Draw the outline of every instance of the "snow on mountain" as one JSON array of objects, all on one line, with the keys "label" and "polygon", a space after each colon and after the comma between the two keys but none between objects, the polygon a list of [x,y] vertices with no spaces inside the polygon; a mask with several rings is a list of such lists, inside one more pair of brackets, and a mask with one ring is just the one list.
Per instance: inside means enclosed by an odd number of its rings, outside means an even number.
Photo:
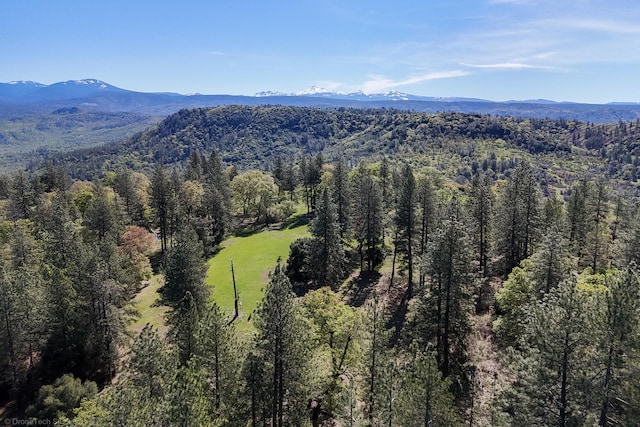
[{"label": "snow on mountain", "polygon": [[254,97],[258,97],[287,96],[291,96],[291,94],[283,93],[285,92],[271,91],[262,91],[254,94]]},{"label": "snow on mountain", "polygon": [[39,101],[46,100],[78,98],[92,96],[102,92],[125,92],[125,90],[118,88],[98,79],[85,79],[81,80],[71,80],[64,82],[60,82],[49,85],[31,81],[13,81],[6,83],[0,83],[0,98],[10,102]]},{"label": "snow on mountain", "polygon": [[295,93],[294,95],[302,96],[309,95],[322,95],[332,93],[336,93],[327,90],[323,88],[317,86],[313,86],[308,89]]},{"label": "snow on mountain", "polygon": [[443,102],[492,102],[487,100],[474,98],[450,98],[421,96],[413,95],[393,90],[385,92],[370,93],[366,93],[362,91],[350,92],[341,92],[331,91],[321,87],[313,86],[308,89],[293,93],[288,93],[268,91],[257,92],[254,96],[256,97],[283,96],[294,97],[296,96],[358,101],[420,101]]},{"label": "snow on mountain", "polygon": [[292,93],[287,93],[275,91],[262,91],[253,95],[256,97],[283,96],[295,97],[293,96],[318,97],[336,99],[359,100],[409,100],[417,97],[396,91],[391,91],[384,93],[365,93],[361,91],[353,92],[341,92],[331,91],[321,87],[313,86],[308,89]]},{"label": "snow on mountain", "polygon": [[37,82],[29,81],[12,81],[7,83],[0,83],[0,99],[12,100],[22,98],[31,94],[42,88],[46,87],[46,85]]},{"label": "snow on mountain", "polygon": [[15,86],[32,87],[43,87],[47,85],[32,81],[12,81],[5,84]]}]

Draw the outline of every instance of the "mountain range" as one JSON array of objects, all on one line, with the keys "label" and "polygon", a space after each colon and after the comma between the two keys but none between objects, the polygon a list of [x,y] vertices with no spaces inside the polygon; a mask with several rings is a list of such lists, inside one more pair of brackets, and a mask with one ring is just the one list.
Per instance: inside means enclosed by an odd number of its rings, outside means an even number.
[{"label": "mountain range", "polygon": [[417,96],[396,91],[368,94],[361,92],[344,93],[330,91],[316,87],[297,93],[261,92],[251,96],[225,95],[185,95],[174,93],[151,93],[126,90],[97,79],[83,79],[56,83],[48,85],[29,81],[0,83],[0,118],[22,117],[26,115],[53,111],[63,108],[76,108],[106,112],[126,112],[157,116],[165,116],[184,108],[209,107],[227,105],[280,105],[328,108],[387,108],[432,113],[446,111],[520,117],[572,119],[595,123],[615,123],[619,121],[632,121],[640,118],[640,104],[613,103],[607,104],[586,104],[540,100],[509,101],[499,102],[474,98],[448,98]]}]

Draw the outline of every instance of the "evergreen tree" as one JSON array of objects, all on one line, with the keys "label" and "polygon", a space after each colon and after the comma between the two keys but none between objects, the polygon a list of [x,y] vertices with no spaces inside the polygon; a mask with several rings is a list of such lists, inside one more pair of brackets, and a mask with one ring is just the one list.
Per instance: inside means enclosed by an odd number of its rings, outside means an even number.
[{"label": "evergreen tree", "polygon": [[418,306],[417,323],[419,343],[424,346],[433,345],[436,351],[438,366],[444,378],[451,377],[455,398],[461,398],[468,388],[467,367],[467,351],[468,339],[471,332],[470,316],[471,312],[471,292],[473,281],[469,240],[460,202],[454,197],[450,202],[440,227],[435,231],[430,249],[431,259],[431,283],[429,291]]},{"label": "evergreen tree", "polygon": [[[242,394],[244,398],[241,402],[245,402],[246,409],[246,414],[245,418],[250,419],[251,427],[257,427],[261,425],[267,425],[271,419],[270,411],[272,407],[271,401],[267,397],[272,390],[272,386],[269,381],[268,372],[268,366],[263,361],[258,349],[252,348],[245,358],[243,368],[242,376],[244,380]],[[245,409],[242,407],[238,409]]]},{"label": "evergreen tree", "polygon": [[[418,255],[424,261],[427,255],[428,247],[430,243],[430,238],[435,229],[435,225],[437,214],[437,205],[435,189],[429,178],[420,174],[417,184],[417,188],[416,192],[417,198],[419,226],[419,248]],[[424,287],[425,278],[424,269],[420,268],[420,288]]]},{"label": "evergreen tree", "polygon": [[399,369],[401,377],[397,402],[395,406],[397,425],[409,427],[435,426],[450,427],[462,425],[453,397],[450,392],[451,383],[450,379],[443,380],[435,359],[435,355],[430,352],[413,349],[406,357],[410,360]]},{"label": "evergreen tree", "polygon": [[214,302],[207,308],[198,325],[195,335],[195,363],[205,369],[209,386],[213,410],[216,418],[221,422],[229,422],[233,419],[235,410],[238,403],[238,387],[241,364],[239,362],[239,352],[235,346],[238,340],[233,326],[224,315],[219,306]]},{"label": "evergreen tree", "polygon": [[186,365],[181,366],[176,370],[168,389],[166,401],[166,412],[167,416],[164,425],[187,427],[204,427],[222,425],[217,423],[218,420],[212,419],[212,412],[211,403],[208,398],[207,391],[207,379],[206,374],[203,368],[197,366],[193,361],[189,361]]},{"label": "evergreen tree", "polygon": [[[635,354],[640,348],[640,304],[640,281],[635,264],[625,271],[606,275],[606,292],[601,292],[597,311],[594,317],[595,327],[598,332],[598,339],[596,343],[598,351],[598,360],[603,368],[597,382],[600,390],[599,426],[608,426],[615,420],[622,423],[632,423],[639,412],[629,413],[627,406],[637,407],[638,399],[633,403],[633,393],[629,393],[629,385],[636,384],[640,381],[640,375],[634,366],[638,361]],[[627,402],[627,405],[621,405],[620,402]]]},{"label": "evergreen tree", "polygon": [[320,286],[329,286],[333,288],[337,287],[344,272],[345,257],[335,205],[330,195],[329,191],[326,187],[322,193],[321,198],[316,210],[315,216],[309,226],[309,230],[313,237],[309,243],[308,256],[306,263],[310,269],[311,275]]},{"label": "evergreen tree", "polygon": [[313,158],[309,158],[303,156],[300,163],[300,168],[303,180],[304,189],[307,206],[307,212],[309,213],[315,209],[317,197],[317,190],[321,181],[322,173],[322,169],[324,164],[324,160],[321,153],[319,153]]},{"label": "evergreen tree", "polygon": [[106,187],[98,182],[94,186],[94,191],[95,197],[86,214],[86,225],[92,236],[101,241],[108,237],[115,240],[123,233],[123,225],[113,198],[113,194],[109,195]]},{"label": "evergreen tree", "polygon": [[590,264],[593,271],[598,273],[602,260],[607,257],[610,236],[608,232],[608,226],[606,219],[609,213],[609,190],[603,178],[599,178],[591,185],[592,189],[590,192],[591,196],[589,200],[590,205],[589,210],[591,218],[590,222],[592,223],[587,239],[590,244]]},{"label": "evergreen tree", "polygon": [[29,218],[34,201],[34,192],[29,177],[26,172],[22,170],[18,170],[12,177],[10,191],[10,200],[9,211],[10,219],[24,219]]},{"label": "evergreen tree", "polygon": [[204,282],[207,269],[207,265],[201,244],[192,228],[186,226],[180,230],[167,254],[164,266],[165,283],[159,290],[163,303],[174,309],[182,301],[187,291],[191,293],[199,313],[203,313],[208,301],[209,291]]},{"label": "evergreen tree", "polygon": [[216,151],[213,151],[210,156],[204,167],[204,196],[202,208],[201,219],[195,226],[196,230],[206,249],[210,251],[216,247],[222,241],[229,226],[229,218],[231,210],[231,197],[229,179],[224,170],[222,162]]},{"label": "evergreen tree", "polygon": [[496,230],[499,230],[497,245],[498,252],[503,256],[507,273],[524,259],[533,253],[538,236],[540,221],[540,192],[531,167],[528,162],[522,161],[518,166],[503,190],[500,199]]},{"label": "evergreen tree", "polygon": [[397,237],[395,243],[397,253],[403,256],[406,265],[408,281],[407,292],[407,298],[411,299],[413,292],[414,246],[417,235],[415,227],[416,217],[416,184],[414,175],[410,165],[405,164],[401,171],[396,208],[395,225],[397,228]]},{"label": "evergreen tree", "polygon": [[[0,259],[0,337],[0,369],[3,374],[1,383],[14,392],[25,386],[32,386],[38,358],[47,338],[46,318],[45,313],[41,310],[44,306],[44,284],[37,265],[16,263],[15,258],[12,263]],[[18,395],[20,404],[22,396]]]},{"label": "evergreen tree", "polygon": [[392,425],[394,392],[394,374],[396,373],[393,354],[390,345],[391,332],[386,327],[387,319],[383,312],[384,308],[376,293],[367,308],[368,326],[365,331],[367,340],[365,351],[365,358],[363,362],[364,392],[365,411],[368,427],[388,425]]},{"label": "evergreen tree", "polygon": [[[544,210],[543,221],[544,227],[548,230],[557,230],[564,231],[567,227],[567,222],[565,208],[565,202],[557,196],[554,196],[546,199],[544,203]],[[561,237],[566,238],[566,235]]]},{"label": "evergreen tree", "polygon": [[295,197],[294,192],[296,188],[298,178],[296,172],[294,165],[293,159],[289,159],[284,165],[283,174],[282,190],[289,192],[290,200],[293,201]]},{"label": "evergreen tree", "polygon": [[171,340],[176,344],[179,358],[181,366],[185,366],[192,358],[196,350],[196,333],[201,316],[201,312],[198,310],[198,306],[191,292],[187,289],[183,297],[168,315],[166,319],[171,328],[170,333]]},{"label": "evergreen tree", "polygon": [[262,390],[267,394],[255,398],[259,401],[263,401],[267,404],[268,416],[271,420],[271,426],[278,427],[288,424],[299,425],[305,417],[305,406],[308,394],[306,389],[307,379],[307,332],[299,307],[292,292],[291,285],[279,262],[272,274],[263,299],[257,309],[255,346],[259,358],[258,362],[265,373],[264,378],[268,387]]},{"label": "evergreen tree", "polygon": [[575,278],[570,278],[548,293],[543,300],[532,303],[527,312],[525,331],[520,342],[520,353],[513,359],[512,368],[517,372],[517,379],[507,391],[506,412],[510,415],[512,424],[538,426],[564,426],[585,425],[590,391],[584,387],[591,377],[588,368],[589,355],[587,349],[590,340],[587,314],[590,310],[589,301],[584,291],[577,288]]},{"label": "evergreen tree", "polygon": [[178,345],[180,358],[183,365],[190,359],[195,350],[195,335],[197,324],[205,309],[209,296],[209,291],[204,281],[207,269],[202,246],[195,233],[189,226],[178,232],[173,245],[168,252],[164,265],[165,275],[165,282],[159,291],[163,303],[171,307],[167,320],[171,328],[171,336]]},{"label": "evergreen tree", "polygon": [[169,376],[172,370],[170,357],[166,352],[165,345],[155,329],[151,325],[147,324],[137,336],[131,348],[132,353],[129,366],[129,374],[133,383],[142,393],[148,400],[159,400],[164,399],[168,387]]},{"label": "evergreen tree", "polygon": [[588,185],[586,180],[582,180],[573,185],[567,204],[567,214],[570,230],[569,240],[577,251],[579,258],[583,253],[586,246],[586,240],[590,227],[588,218],[590,216],[587,204],[588,196]]},{"label": "evergreen tree", "polygon": [[347,234],[350,228],[350,219],[351,205],[350,201],[352,197],[348,177],[348,171],[344,159],[340,157],[333,171],[333,197],[335,205],[336,205],[338,222],[340,226],[340,236],[344,238],[345,234]]},{"label": "evergreen tree", "polygon": [[479,274],[483,277],[488,277],[489,273],[488,268],[488,263],[490,251],[490,239],[492,230],[491,226],[493,222],[492,216],[495,203],[495,197],[491,188],[491,177],[487,174],[478,173],[473,176],[471,187],[469,201],[469,206],[473,223],[473,238]]},{"label": "evergreen tree", "polygon": [[115,250],[114,242],[102,242],[102,244],[84,244],[80,242],[75,250],[76,258],[73,262],[73,268],[61,269],[53,269],[51,277],[54,281],[53,289],[61,295],[52,295],[51,302],[57,305],[52,307],[52,312],[63,316],[61,324],[63,331],[70,332],[68,337],[61,335],[61,331],[54,331],[54,339],[51,344],[66,344],[66,347],[53,348],[54,363],[60,364],[56,368],[68,370],[80,377],[88,377],[100,383],[111,379],[115,372],[116,362],[118,358],[118,346],[122,344],[125,333],[126,319],[124,307],[127,300],[127,289],[130,283],[124,283],[114,262],[113,254]]},{"label": "evergreen tree", "polygon": [[154,171],[153,177],[151,183],[151,190],[152,200],[156,221],[160,229],[160,233],[162,253],[164,254],[168,247],[169,233],[169,206],[171,197],[171,193],[169,187],[169,179],[163,166],[159,164]]},{"label": "evergreen tree", "polygon": [[618,232],[620,236],[617,240],[616,245],[616,264],[624,267],[632,263],[640,266],[640,253],[637,249],[640,245],[640,212],[636,212],[629,221],[628,225],[625,229]]},{"label": "evergreen tree", "polygon": [[176,167],[173,167],[168,180],[168,195],[169,195],[167,207],[167,214],[168,212],[167,221],[169,239],[172,239],[184,225],[184,218],[185,214],[184,209],[180,202],[180,196],[184,180]]},{"label": "evergreen tree", "polygon": [[519,340],[523,333],[527,306],[536,296],[531,271],[533,267],[531,260],[523,260],[520,265],[512,269],[502,286],[496,294],[496,308],[497,318],[493,323],[493,329],[496,335],[505,346],[517,346]]},{"label": "evergreen tree", "polygon": [[283,160],[281,156],[277,156],[273,164],[271,172],[275,182],[278,186],[281,192],[283,190],[284,176],[285,175],[284,170],[284,164]]},{"label": "evergreen tree", "polygon": [[392,207],[392,194],[393,194],[391,186],[391,168],[389,164],[388,158],[384,155],[380,163],[379,173],[380,185],[382,196],[383,208],[384,212],[388,212]]},{"label": "evergreen tree", "polygon": [[206,167],[206,158],[202,157],[199,152],[194,150],[195,151],[191,151],[184,173],[184,179],[192,181],[201,181],[203,177],[204,171]]},{"label": "evergreen tree", "polygon": [[53,200],[52,213],[44,228],[44,257],[46,264],[44,275],[47,285],[44,308],[46,314],[48,331],[46,350],[42,354],[43,365],[46,371],[52,373],[54,377],[46,378],[52,381],[63,371],[76,372],[83,346],[84,333],[88,327],[85,309],[86,302],[78,296],[83,294],[80,277],[84,266],[80,261],[84,259],[85,249],[76,224],[71,221],[66,199],[59,194]]},{"label": "evergreen tree", "polygon": [[556,229],[550,229],[546,234],[538,250],[530,258],[533,264],[532,275],[536,296],[541,297],[543,293],[549,293],[551,289],[557,287],[562,281],[567,279],[569,275],[571,266],[567,249],[567,243],[563,238],[562,233]]},{"label": "evergreen tree", "polygon": [[360,270],[363,271],[363,261],[367,261],[367,268],[370,272],[382,260],[383,230],[383,218],[382,195],[378,181],[366,171],[365,167],[361,165],[356,170],[353,177],[353,216],[352,220],[355,237],[358,242],[358,249],[360,256]]}]

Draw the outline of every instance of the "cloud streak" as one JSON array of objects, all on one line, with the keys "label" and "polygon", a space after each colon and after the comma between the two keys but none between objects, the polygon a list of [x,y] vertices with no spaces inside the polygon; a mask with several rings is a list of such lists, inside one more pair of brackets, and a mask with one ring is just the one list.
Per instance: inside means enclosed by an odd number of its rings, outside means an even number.
[{"label": "cloud streak", "polygon": [[490,69],[509,69],[513,70],[530,69],[550,69],[554,67],[546,66],[539,66],[521,63],[509,62],[504,63],[486,64],[474,64],[462,63],[460,64],[471,68]]},{"label": "cloud streak", "polygon": [[550,20],[542,21],[542,25],[548,24],[560,29],[570,29],[590,31],[594,31],[604,33],[623,35],[635,35],[640,34],[640,26],[634,23],[620,20],[612,21],[614,20],[570,19],[565,20]]},{"label": "cloud streak", "polygon": [[364,93],[374,93],[398,87],[415,84],[432,80],[452,78],[461,77],[470,74],[468,71],[460,70],[453,70],[451,71],[435,72],[409,78],[402,80],[395,80],[382,77],[376,77],[363,83],[360,88]]}]

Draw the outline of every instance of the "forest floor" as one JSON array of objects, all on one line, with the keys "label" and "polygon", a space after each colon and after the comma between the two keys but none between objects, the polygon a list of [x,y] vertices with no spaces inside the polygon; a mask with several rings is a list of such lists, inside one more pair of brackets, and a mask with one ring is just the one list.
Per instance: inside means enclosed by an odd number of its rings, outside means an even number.
[{"label": "forest floor", "polygon": [[495,295],[502,285],[502,279],[494,276],[489,283],[489,291],[485,297],[485,303],[480,313],[472,315],[473,333],[470,339],[469,348],[470,363],[475,367],[475,376],[473,380],[473,407],[469,409],[469,418],[472,426],[494,426],[493,413],[495,399],[509,385],[510,379],[509,372],[500,359],[503,352],[500,348],[493,331],[493,321],[495,317]]},{"label": "forest floor", "polygon": [[[473,330],[469,343],[469,354],[470,362],[475,368],[473,399],[473,408],[468,408],[467,418],[472,420],[470,425],[480,427],[493,425],[493,408],[495,399],[509,384],[511,380],[509,372],[501,361],[502,350],[500,349],[493,331],[492,325],[495,318],[495,294],[502,285],[502,278],[495,277],[490,280],[488,292],[485,294],[483,307],[480,313],[472,315],[471,319]],[[392,284],[391,279],[392,257],[387,257],[378,272],[366,273],[359,276],[354,273],[352,280],[353,285],[346,287],[344,292],[345,300],[351,305],[362,306],[373,297],[374,290],[378,295],[380,299],[386,306],[390,317],[389,326],[396,329],[395,338],[397,339],[411,316],[412,303],[407,301],[406,277],[399,276],[397,271]]]}]

